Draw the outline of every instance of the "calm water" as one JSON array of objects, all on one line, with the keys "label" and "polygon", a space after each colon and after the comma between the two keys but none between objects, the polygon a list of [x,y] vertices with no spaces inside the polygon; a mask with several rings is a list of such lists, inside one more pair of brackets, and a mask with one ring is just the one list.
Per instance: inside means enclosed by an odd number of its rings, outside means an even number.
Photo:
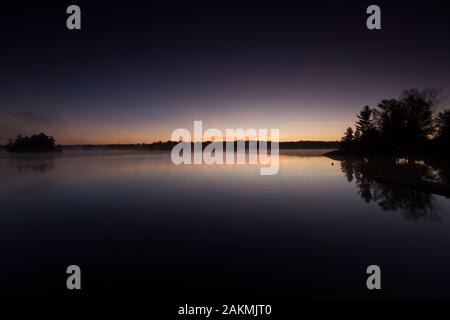
[{"label": "calm water", "polygon": [[[169,153],[66,152],[62,155],[12,156],[0,153],[0,224],[1,298],[46,298],[71,296],[65,288],[67,265],[76,264],[82,268],[82,298],[110,297],[176,299],[181,302],[198,298],[264,298],[269,299],[386,297],[403,298],[450,298],[450,200],[445,197],[379,186],[358,166],[318,156],[316,152],[292,152],[281,156],[279,174],[275,176],[260,176],[258,167],[253,165],[209,166],[176,166],[171,163]],[[367,292],[365,268],[372,264],[380,265],[382,272],[382,292]]]}]

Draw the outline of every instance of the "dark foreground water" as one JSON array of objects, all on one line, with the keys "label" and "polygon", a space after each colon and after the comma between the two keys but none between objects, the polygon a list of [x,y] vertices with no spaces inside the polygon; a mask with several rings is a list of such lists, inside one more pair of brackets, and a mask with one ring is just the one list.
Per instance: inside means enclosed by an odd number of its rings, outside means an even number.
[{"label": "dark foreground water", "polygon": [[[253,165],[209,166],[176,166],[171,163],[169,153],[67,152],[61,155],[12,156],[0,153],[0,244],[1,298],[16,299],[27,298],[38,299],[70,297],[74,294],[66,289],[66,266],[73,264],[80,265],[82,272],[82,289],[76,296],[83,298],[141,298],[168,299],[186,302],[196,299],[255,299],[348,298],[450,298],[450,200],[442,196],[380,185],[371,180],[370,169],[353,162],[342,162],[298,151],[282,156],[280,172],[274,176],[260,176],[258,167]],[[380,265],[382,273],[382,291],[369,292],[366,287],[366,267],[372,264]],[[426,171],[431,179],[442,171]]]}]

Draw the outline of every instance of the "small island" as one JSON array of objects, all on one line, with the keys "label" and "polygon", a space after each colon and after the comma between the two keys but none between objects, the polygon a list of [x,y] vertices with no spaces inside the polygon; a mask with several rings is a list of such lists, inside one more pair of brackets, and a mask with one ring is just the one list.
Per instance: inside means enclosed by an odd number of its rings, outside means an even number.
[{"label": "small island", "polygon": [[54,138],[43,133],[30,136],[24,136],[18,135],[15,140],[10,140],[5,148],[10,152],[21,153],[28,153],[51,152],[61,152],[61,150],[56,144]]}]

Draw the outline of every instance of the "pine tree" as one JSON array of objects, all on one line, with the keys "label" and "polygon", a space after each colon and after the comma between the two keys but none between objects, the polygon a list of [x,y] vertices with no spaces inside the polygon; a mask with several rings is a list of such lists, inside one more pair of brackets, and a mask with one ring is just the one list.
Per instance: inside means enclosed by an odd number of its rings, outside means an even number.
[{"label": "pine tree", "polygon": [[363,140],[374,127],[372,120],[372,109],[370,109],[370,107],[366,105],[360,112],[357,116],[358,120],[357,122],[356,120],[356,130],[360,132]]},{"label": "pine tree", "polygon": [[348,127],[345,133],[343,138],[342,139],[343,142],[349,142],[353,141],[354,138],[353,133],[353,129],[350,127]]}]

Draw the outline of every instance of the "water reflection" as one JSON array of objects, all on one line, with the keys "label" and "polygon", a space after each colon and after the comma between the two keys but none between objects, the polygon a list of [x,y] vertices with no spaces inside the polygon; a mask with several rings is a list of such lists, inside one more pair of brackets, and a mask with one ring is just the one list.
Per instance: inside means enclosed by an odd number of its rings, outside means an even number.
[{"label": "water reflection", "polygon": [[345,176],[348,182],[354,181],[358,189],[359,196],[367,203],[376,202],[384,211],[400,211],[404,218],[413,221],[417,221],[422,220],[436,222],[441,220],[438,210],[435,194],[440,194],[448,197],[448,167],[442,166],[442,163],[436,160],[430,160],[424,161],[401,159],[377,159],[365,160],[346,159],[341,161],[341,169]]},{"label": "water reflection", "polygon": [[41,155],[35,155],[34,157],[26,156],[22,156],[12,157],[8,159],[8,163],[10,168],[14,168],[19,173],[24,173],[29,172],[39,174],[44,174],[49,171],[54,169],[55,165],[55,160],[58,155],[46,154]]},{"label": "water reflection", "polygon": [[[384,164],[334,160],[310,152],[292,151],[280,154],[280,172],[274,176],[261,176],[257,165],[174,165],[168,152],[65,151],[62,155],[45,160],[37,156],[0,154],[0,202],[2,206],[0,217],[0,236],[4,245],[0,251],[0,273],[8,275],[3,281],[0,299],[59,298],[65,287],[59,275],[72,263],[86,266],[93,281],[85,293],[88,298],[150,298],[155,291],[160,299],[168,297],[181,300],[189,297],[204,299],[211,295],[225,299],[231,297],[276,299],[282,297],[320,298],[341,297],[358,298],[372,296],[361,282],[361,273],[373,261],[386,267],[396,282],[394,287],[383,291],[384,296],[401,298],[416,297],[448,298],[450,259],[441,253],[450,251],[450,220],[443,215],[450,210],[450,201],[441,196],[403,187],[389,188],[379,181],[380,172],[408,171],[408,164],[399,162]],[[415,175],[431,180],[445,179],[445,170],[428,162],[410,163]],[[411,220],[443,218],[441,223],[411,223],[395,214],[382,214],[382,208],[398,208]],[[411,284],[412,273],[422,285]],[[352,182],[348,184],[342,170]]]},{"label": "water reflection", "polygon": [[450,164],[447,158],[430,158],[425,161],[425,163],[431,167],[434,171],[438,178],[440,182],[444,183],[442,184],[450,185]]}]

